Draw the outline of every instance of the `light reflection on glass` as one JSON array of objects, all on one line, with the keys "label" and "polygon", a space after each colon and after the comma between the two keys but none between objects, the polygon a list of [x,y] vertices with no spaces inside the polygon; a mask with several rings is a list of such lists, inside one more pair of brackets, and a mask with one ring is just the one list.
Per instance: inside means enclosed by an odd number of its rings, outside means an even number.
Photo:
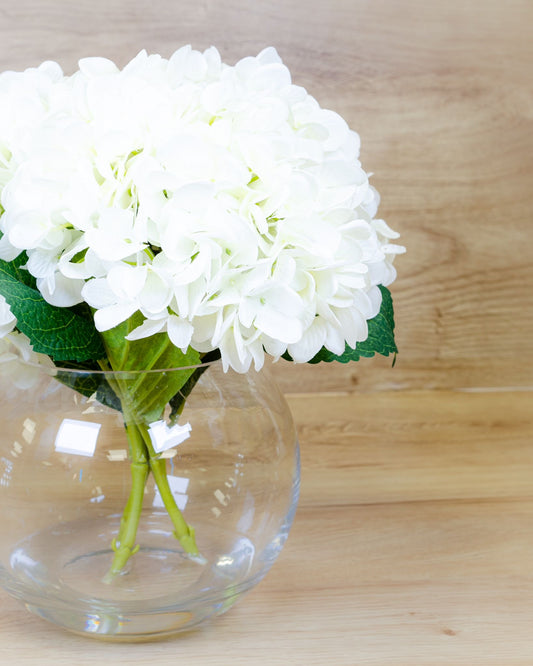
[{"label": "light reflection on glass", "polygon": [[214,491],[214,495],[217,500],[221,505],[226,506],[227,506],[229,498],[229,496],[225,494],[222,490],[218,489]]},{"label": "light reflection on glass", "polygon": [[32,443],[36,433],[36,423],[32,420],[30,418],[26,418],[23,424],[23,428],[22,437],[28,444]]},{"label": "light reflection on glass", "polygon": [[55,450],[58,452],[93,457],[96,448],[96,444],[101,425],[100,423],[80,421],[71,419],[64,419],[61,424],[58,430],[55,442]]},{"label": "light reflection on glass", "polygon": [[255,515],[255,502],[253,494],[249,492],[247,492],[241,517],[238,522],[237,527],[240,533],[246,533],[252,526]]},{"label": "light reflection on glass", "polygon": [[122,461],[126,460],[128,456],[128,451],[125,449],[112,449],[108,451],[107,458],[108,460],[113,462]]},{"label": "light reflection on glass", "polygon": [[25,552],[22,548],[18,548],[11,554],[9,562],[12,569],[30,570],[38,566],[38,562],[25,553]]},{"label": "light reflection on glass", "polygon": [[10,485],[13,466],[13,463],[3,456],[0,460],[4,467],[4,469],[0,478],[0,486],[4,486],[6,487]]},{"label": "light reflection on glass", "polygon": [[96,615],[92,615],[88,614],[86,619],[85,630],[90,633],[97,633],[101,623],[100,617]]}]

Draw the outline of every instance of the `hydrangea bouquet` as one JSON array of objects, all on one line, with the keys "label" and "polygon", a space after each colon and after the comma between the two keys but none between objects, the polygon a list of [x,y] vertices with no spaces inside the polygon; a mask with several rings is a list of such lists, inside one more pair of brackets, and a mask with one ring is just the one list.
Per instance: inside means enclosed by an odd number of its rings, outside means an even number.
[{"label": "hydrangea bouquet", "polygon": [[[114,548],[110,577],[120,571],[134,551],[143,487],[152,472],[183,549],[193,556],[198,554],[193,528],[187,524],[172,497],[165,474],[165,463],[154,450],[147,428],[170,404],[176,420],[206,361],[220,357],[225,370],[260,370],[267,356],[301,362],[357,360],[361,356],[396,353],[391,297],[386,287],[396,278],[392,260],[404,248],[391,242],[399,236],[376,216],[379,199],[359,161],[359,137],[336,112],[324,109],[302,88],[292,84],[289,72],[272,47],[228,67],[214,47],[202,53],[185,46],[167,59],[143,51],[122,70],[104,58],[84,58],[73,76],[64,76],[58,64],[49,61],[34,69],[0,74],[0,367],[16,384],[29,388],[40,364],[55,369],[56,379],[68,384],[70,376],[60,368],[123,371],[184,368],[156,388],[148,372],[131,388],[112,381],[97,398],[125,415],[132,467],[132,488]],[[75,385],[71,387],[87,396],[96,390],[93,386]]]}]

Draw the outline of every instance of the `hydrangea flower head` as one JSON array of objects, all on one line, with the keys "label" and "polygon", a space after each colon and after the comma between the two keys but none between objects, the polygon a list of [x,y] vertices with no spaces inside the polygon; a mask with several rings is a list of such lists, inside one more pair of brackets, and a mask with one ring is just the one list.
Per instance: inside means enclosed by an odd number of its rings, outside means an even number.
[{"label": "hydrangea flower head", "polygon": [[66,308],[85,301],[94,309],[95,326],[101,331],[109,330],[140,311],[144,322],[127,337],[137,339],[165,332],[176,347],[204,352],[220,349],[224,366],[244,372],[253,364],[260,369],[266,353],[277,359],[287,351],[296,362],[308,362],[323,346],[337,355],[368,337],[367,321],[379,312],[382,297],[377,285],[388,285],[395,279],[394,258],[403,248],[391,242],[399,235],[377,218],[378,197],[359,161],[359,137],[337,113],[322,108],[304,89],[292,84],[290,73],[272,47],[229,67],[213,47],[202,53],[184,46],[168,59],[142,52],[121,70],[104,58],[83,59],[76,74],[65,77],[57,64],[48,62],[21,73],[7,72],[0,75],[0,258],[10,261],[26,251],[27,266],[47,302]]}]

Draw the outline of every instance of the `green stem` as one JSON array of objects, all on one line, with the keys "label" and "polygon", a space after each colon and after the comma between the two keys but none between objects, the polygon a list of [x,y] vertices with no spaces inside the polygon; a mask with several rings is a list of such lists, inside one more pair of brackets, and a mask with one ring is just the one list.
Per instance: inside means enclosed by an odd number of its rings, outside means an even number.
[{"label": "green stem", "polygon": [[149,464],[163,502],[168,514],[172,521],[174,528],[174,535],[179,541],[185,552],[192,556],[199,556],[199,551],[196,543],[194,528],[186,522],[180,510],[177,505],[169,484],[166,468],[166,461],[156,454],[153,448],[148,430],[146,426],[138,425],[139,429],[142,434],[149,457]]},{"label": "green stem", "polygon": [[133,422],[133,417],[129,417],[124,406],[124,414],[131,458],[131,470],[132,484],[127,502],[122,517],[118,535],[111,544],[114,551],[114,557],[110,568],[103,580],[109,583],[121,572],[131,556],[139,550],[139,545],[134,545],[141,516],[145,487],[150,470],[151,471],[160,493],[163,503],[174,526],[174,535],[186,553],[194,557],[200,554],[196,543],[194,528],[187,523],[176,503],[169,484],[166,469],[166,462],[156,454],[151,441],[148,429],[145,425]]},{"label": "green stem", "polygon": [[[135,545],[135,541],[142,509],[145,488],[150,469],[149,464],[149,456],[141,434],[130,416],[125,397],[127,395],[120,380],[110,379],[107,381],[121,402],[129,447],[129,452],[131,461],[130,468],[132,482],[127,502],[122,515],[118,534],[111,544],[114,554],[113,560],[110,569],[104,577],[104,582],[110,583],[123,569],[131,556],[139,550],[139,545]],[[101,367],[105,370],[109,369],[107,363],[101,362]]]},{"label": "green stem", "polygon": [[121,572],[130,557],[139,550],[139,545],[135,545],[136,536],[142,510],[145,487],[149,472],[148,458],[142,437],[135,426],[131,424],[126,427],[130,448],[130,454],[132,461],[130,465],[132,483],[129,496],[122,517],[118,535],[111,544],[115,554],[110,569],[104,578],[104,582],[111,582],[116,575]]},{"label": "green stem", "polygon": [[131,474],[131,487],[129,496],[120,521],[120,527],[117,537],[112,541],[111,546],[115,552],[111,566],[104,578],[105,582],[110,583],[116,575],[122,571],[130,557],[139,550],[139,546],[134,544],[141,516],[144,494],[144,490],[149,471],[147,455],[143,440],[135,426],[130,424],[126,428],[130,448],[131,462],[130,466]]},{"label": "green stem", "polygon": [[[142,381],[138,379],[133,385],[119,377],[113,379],[109,378],[108,382],[120,401],[129,444],[131,463],[132,487],[123,514],[118,534],[111,544],[115,552],[109,572],[104,576],[104,581],[109,582],[123,569],[130,557],[139,550],[139,546],[134,545],[141,515],[145,488],[149,472],[152,472],[162,500],[174,527],[174,535],[186,553],[192,556],[198,556],[199,552],[196,544],[194,530],[185,520],[177,505],[171,490],[166,471],[166,462],[154,450],[146,421],[147,402],[152,396],[145,389],[142,401],[143,412],[138,411],[139,391]],[[107,370],[111,364],[104,360],[101,364],[102,369]]]}]

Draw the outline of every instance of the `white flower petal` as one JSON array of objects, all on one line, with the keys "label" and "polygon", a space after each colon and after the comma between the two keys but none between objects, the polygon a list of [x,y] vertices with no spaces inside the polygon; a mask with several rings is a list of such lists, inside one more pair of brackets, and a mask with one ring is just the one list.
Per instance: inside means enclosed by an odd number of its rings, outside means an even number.
[{"label": "white flower petal", "polygon": [[149,271],[142,289],[138,298],[141,309],[146,313],[151,313],[155,314],[166,309],[172,300],[173,293],[169,284],[153,271]]},{"label": "white flower petal", "polygon": [[9,305],[4,296],[0,294],[0,338],[2,338],[12,331],[16,324],[16,318],[13,314]]},{"label": "white flower petal", "polygon": [[382,246],[382,250],[386,255],[403,254],[407,251],[405,247],[393,244],[385,244],[383,245]]},{"label": "white flower petal", "polygon": [[170,315],[167,322],[167,329],[169,337],[172,343],[183,351],[185,352],[191,341],[192,335],[194,330],[192,325],[186,320],[180,318],[174,315]]},{"label": "white flower petal", "polygon": [[125,339],[130,341],[137,340],[151,336],[162,331],[165,327],[165,319],[152,320],[148,319],[139,326],[134,329],[127,335]]},{"label": "white flower petal", "polygon": [[58,264],[57,256],[55,251],[45,251],[37,249],[29,253],[28,261],[26,265],[27,268],[32,275],[37,278],[42,278],[47,277],[52,274],[57,270]]},{"label": "white flower petal", "polygon": [[252,326],[255,318],[260,310],[260,304],[257,299],[249,298],[244,298],[240,304],[238,312],[239,320],[244,327],[248,328]]},{"label": "white flower petal", "polygon": [[89,78],[115,74],[119,71],[117,66],[111,60],[100,57],[85,57],[87,58],[80,59],[78,63],[80,71]]},{"label": "white flower petal", "polygon": [[229,367],[241,373],[245,373],[249,370],[253,357],[246,351],[239,331],[234,328],[230,328],[225,334],[220,346],[221,357],[224,371],[227,371]]},{"label": "white flower petal", "polygon": [[97,309],[107,307],[113,305],[116,301],[116,295],[111,289],[106,278],[91,279],[84,285],[81,292],[84,300],[93,308]]},{"label": "white flower petal", "polygon": [[266,335],[261,335],[261,341],[265,350],[269,355],[277,359],[283,355],[287,350],[287,344],[279,340],[270,337]]},{"label": "white flower petal", "polygon": [[37,279],[37,287],[46,301],[52,305],[60,307],[70,307],[83,301],[82,289],[86,283],[82,280],[69,279],[57,271],[53,277],[54,288],[50,289],[50,281],[43,278]]},{"label": "white flower petal", "polygon": [[50,229],[49,221],[46,215],[42,212],[35,210],[30,210],[16,216],[15,218],[5,222],[9,243],[14,247],[21,249],[32,249],[38,247],[46,236]]},{"label": "white flower petal", "polygon": [[138,310],[138,305],[136,302],[130,301],[104,307],[96,311],[94,315],[95,325],[97,330],[102,332],[113,328],[125,321]]},{"label": "white flower petal", "polygon": [[12,245],[9,240],[7,235],[3,235],[0,239],[0,259],[4,260],[9,262],[13,260],[21,253],[21,249],[18,248]]},{"label": "white flower petal", "polygon": [[109,271],[107,278],[108,284],[110,288],[119,299],[134,299],[138,297],[146,283],[147,273],[147,266],[131,266],[123,263],[119,263],[114,265]]},{"label": "white flower petal", "polygon": [[388,226],[384,220],[380,219],[374,219],[371,223],[374,229],[380,234],[384,237],[388,239],[396,239],[400,237],[400,234],[393,230]]},{"label": "white flower petal", "polygon": [[348,345],[352,349],[356,347],[357,342],[364,341],[368,336],[368,328],[367,321],[361,313],[355,308],[337,308],[335,313],[341,327],[342,333]]},{"label": "white flower petal", "polygon": [[259,312],[254,321],[254,325],[262,332],[271,337],[276,338],[285,343],[293,343],[299,340],[302,336],[303,326],[301,321],[295,317],[290,317],[272,308],[262,308]]},{"label": "white flower petal", "polygon": [[327,333],[327,324],[319,318],[315,318],[312,325],[307,329],[296,343],[288,345],[288,351],[295,362],[307,362],[313,358],[320,350],[324,345]]},{"label": "white flower petal", "polygon": [[346,346],[346,342],[342,333],[339,329],[331,325],[327,325],[326,340],[325,338],[324,345],[325,347],[332,352],[337,355],[341,355],[344,353]]},{"label": "white flower petal", "polygon": [[254,365],[255,370],[258,371],[263,367],[265,359],[264,347],[261,340],[259,338],[251,342],[247,342],[246,347],[247,352],[252,358]]},{"label": "white flower petal", "polygon": [[205,316],[194,317],[194,331],[192,339],[192,346],[196,349],[198,349],[198,345],[205,342],[210,341],[214,334],[217,319],[217,315],[209,315]]},{"label": "white flower petal", "polygon": [[[38,286],[47,300],[67,308],[83,299],[96,310],[95,321],[100,331],[112,328],[138,311],[147,319],[128,336],[136,340],[162,331],[182,350],[191,344],[201,352],[220,346],[223,365],[244,372],[252,365],[262,367],[265,352],[277,359],[289,347],[298,362],[309,360],[322,344],[337,354],[346,342],[353,346],[368,334],[367,321],[379,311],[381,296],[377,285],[388,285],[396,278],[395,257],[405,249],[393,243],[399,235],[375,216],[380,199],[359,161],[360,139],[337,113],[324,109],[302,88],[293,85],[288,70],[272,46],[229,67],[213,47],[201,53],[186,45],[168,59],[142,51],[122,70],[105,58],[83,59],[73,77],[65,77],[56,63],[0,75],[0,259],[10,261],[26,250],[29,270],[39,280]],[[0,308],[0,333],[6,342],[13,319]]]},{"label": "white flower petal", "polygon": [[55,366],[49,357],[43,354],[34,353],[29,338],[25,335],[17,331],[13,331],[6,336],[0,339],[0,366],[3,375],[17,387],[23,389],[30,389],[38,380],[41,373],[39,366],[46,369],[53,370]]}]

